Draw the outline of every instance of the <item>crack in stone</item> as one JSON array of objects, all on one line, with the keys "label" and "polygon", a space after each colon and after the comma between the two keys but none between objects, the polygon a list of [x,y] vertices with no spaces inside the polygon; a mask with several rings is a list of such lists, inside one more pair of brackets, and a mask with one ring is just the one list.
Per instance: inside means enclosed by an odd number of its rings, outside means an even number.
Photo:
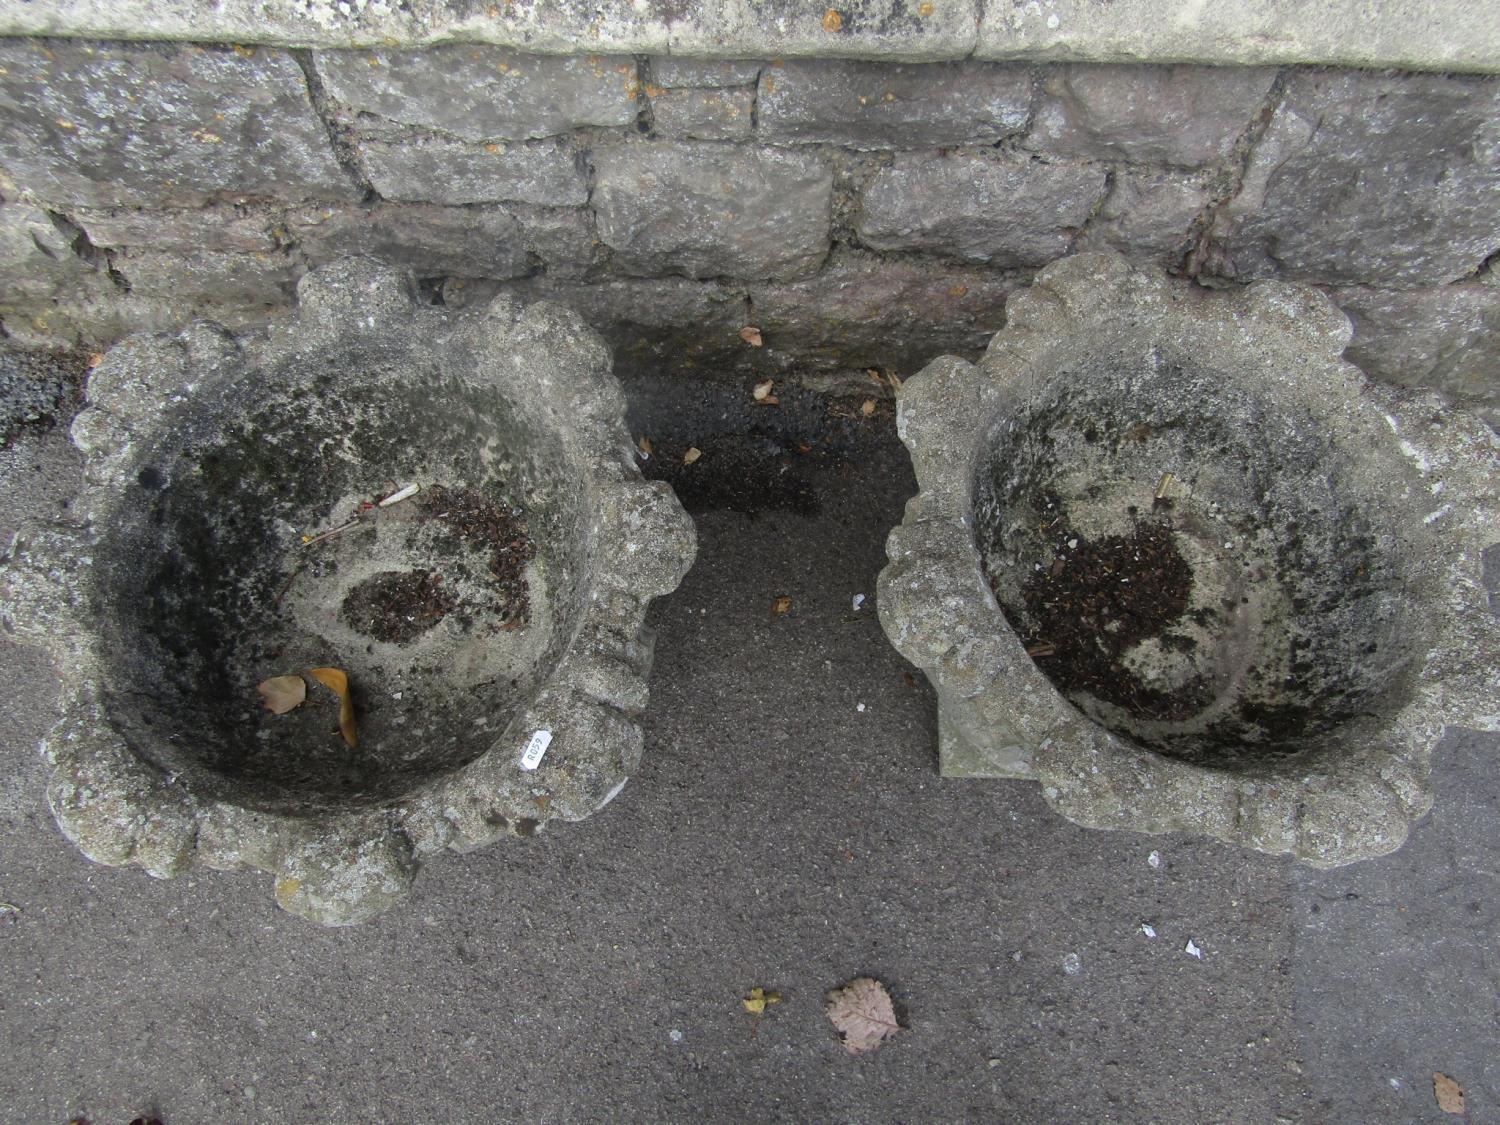
[{"label": "crack in stone", "polygon": [[1223,211],[1242,191],[1256,147],[1264,136],[1286,95],[1287,72],[1279,69],[1260,106],[1237,139],[1228,162],[1217,170],[1221,174],[1227,174],[1229,179],[1221,191],[1215,192],[1189,230],[1190,247],[1179,266],[1171,272],[1195,279],[1202,273],[1210,252],[1213,235]]},{"label": "crack in stone", "polygon": [[[70,249],[78,259],[105,273],[117,290],[127,293],[132,289],[129,281],[115,264],[115,251],[98,248],[92,243],[84,229],[62,212],[47,209],[46,214],[53,225],[68,241]],[[38,248],[55,260],[55,256],[37,241]]]},{"label": "crack in stone", "polygon": [[379,200],[380,196],[361,166],[355,146],[347,128],[337,123],[339,108],[335,100],[327,91],[318,72],[314,52],[305,49],[290,49],[288,53],[301,69],[306,83],[308,96],[314,112],[326,133],[336,162],[348,178],[362,193],[362,202],[369,203]]}]

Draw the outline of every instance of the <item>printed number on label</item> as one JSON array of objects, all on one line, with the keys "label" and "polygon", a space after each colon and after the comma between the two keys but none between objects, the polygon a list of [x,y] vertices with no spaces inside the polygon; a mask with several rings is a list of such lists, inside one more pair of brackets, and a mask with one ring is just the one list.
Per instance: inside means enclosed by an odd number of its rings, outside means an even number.
[{"label": "printed number on label", "polygon": [[523,769],[534,770],[539,766],[552,740],[552,733],[548,730],[543,729],[537,731],[532,735],[523,752],[520,762]]}]

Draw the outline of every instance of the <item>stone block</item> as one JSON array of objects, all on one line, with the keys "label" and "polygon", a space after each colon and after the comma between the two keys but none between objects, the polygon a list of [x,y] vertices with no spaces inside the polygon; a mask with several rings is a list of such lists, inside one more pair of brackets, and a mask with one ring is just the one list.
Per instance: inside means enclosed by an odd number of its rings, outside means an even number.
[{"label": "stone block", "polygon": [[703,87],[718,88],[754,84],[766,63],[758,60],[727,60],[658,56],[651,59],[651,72],[653,84],[665,88]]},{"label": "stone block", "polygon": [[1026,147],[1049,154],[1090,159],[1117,160],[1195,168],[1224,161],[1262,107],[1277,72],[1263,68],[1222,68],[1195,66],[1111,66],[1078,64],[1053,68],[1047,73],[1037,114]]},{"label": "stone block", "polygon": [[580,278],[590,273],[597,263],[601,246],[593,213],[585,208],[564,208],[529,206],[511,206],[508,210],[520,225],[522,240],[527,249],[538,258],[550,277],[570,280]]},{"label": "stone block", "polygon": [[753,131],[755,95],[752,87],[720,89],[696,88],[652,89],[650,94],[655,134],[667,139],[706,140],[747,140]]},{"label": "stone block", "polygon": [[1206,263],[1208,272],[1238,280],[1278,276],[1326,283],[1410,287],[1450,282],[1468,275],[1500,247],[1500,78],[1322,72],[1293,72],[1288,79],[1285,97],[1250,159],[1242,189],[1219,215]]},{"label": "stone block", "polygon": [[372,186],[382,198],[395,201],[452,204],[518,202],[567,206],[588,202],[587,174],[580,156],[562,140],[470,143],[428,133],[395,140],[361,139],[356,143],[360,161]]},{"label": "stone block", "polygon": [[115,256],[113,266],[135,296],[184,303],[245,307],[285,305],[291,300],[300,263],[284,253],[234,253],[203,251],[187,254],[134,251]]},{"label": "stone block", "polygon": [[981,155],[925,156],[899,157],[892,166],[877,173],[863,190],[856,230],[861,242],[874,249],[932,252],[1003,267],[1040,265],[1064,254],[1104,193],[1107,174],[1099,167],[1067,163],[1044,163],[1011,156],[996,159]]},{"label": "stone block", "polygon": [[1005,298],[1023,283],[1010,275],[988,270],[908,260],[884,260],[854,251],[838,250],[819,274],[797,282],[751,286],[752,316],[773,356],[792,366],[859,369],[878,366],[909,374],[941,354],[980,355],[991,335],[1005,323]]},{"label": "stone block", "polygon": [[1032,79],[1027,67],[982,63],[944,63],[918,66],[831,60],[790,60],[767,67],[760,76],[757,119],[761,136],[776,143],[821,142],[866,149],[993,144],[1024,129],[1032,97]]},{"label": "stone block", "polygon": [[629,144],[595,151],[596,174],[593,200],[602,240],[615,250],[615,263],[628,274],[680,273],[690,277],[785,278],[815,269],[826,254],[830,238],[832,175],[815,155],[781,150],[757,150],[705,143],[673,144]]},{"label": "stone block", "polygon": [[1354,323],[1354,335],[1345,356],[1370,376],[1397,384],[1431,387],[1473,406],[1481,407],[1488,418],[1500,421],[1500,289],[1475,282],[1414,291],[1387,290],[1364,287],[1336,288],[1329,293]]},{"label": "stone block", "polygon": [[142,248],[162,253],[194,254],[203,251],[248,254],[274,252],[279,246],[276,232],[280,225],[280,212],[269,208],[220,205],[188,210],[118,210],[108,211],[72,210],[68,216],[85,231],[91,244],[102,249]]},{"label": "stone block", "polygon": [[395,122],[439,130],[468,141],[540,138],[566,133],[581,126],[624,126],[636,121],[639,88],[637,64],[630,57],[532,55],[484,45],[451,45],[423,50],[335,51],[317,53],[317,67],[328,93],[353,112],[373,114]]},{"label": "stone block", "polygon": [[746,323],[746,303],[744,290],[718,283],[677,278],[619,278],[581,284],[558,279],[549,269],[547,274],[503,286],[526,302],[545,298],[571,306],[607,340],[613,353],[616,372],[623,375],[682,373],[728,367],[747,347],[737,334]]},{"label": "stone block", "polygon": [[311,265],[320,265],[350,254],[368,255],[427,277],[447,276],[509,278],[524,276],[533,271],[538,264],[528,250],[522,226],[510,210],[498,207],[449,207],[421,204],[380,204],[368,209],[303,208],[288,214],[286,227]]},{"label": "stone block", "polygon": [[337,162],[326,130],[312,108],[303,72],[287,52],[263,48],[221,49],[192,46],[107,44],[50,40],[0,43],[0,160],[15,183],[51,203],[88,206],[192,206],[223,198],[262,198],[291,201],[357,198],[357,190]]},{"label": "stone block", "polygon": [[150,297],[122,290],[101,267],[98,271],[64,282],[45,300],[30,298],[8,286],[0,287],[0,318],[10,341],[23,347],[99,349],[132,334],[179,328],[193,320],[206,318],[230,327],[261,327],[279,311],[279,306],[256,304],[248,306],[204,303],[174,294]]},{"label": "stone block", "polygon": [[1209,174],[1171,170],[1121,169],[1115,173],[1109,195],[1078,241],[1077,249],[1113,249],[1137,263],[1152,262],[1165,266],[1180,264],[1189,248],[1195,224],[1210,203]]}]

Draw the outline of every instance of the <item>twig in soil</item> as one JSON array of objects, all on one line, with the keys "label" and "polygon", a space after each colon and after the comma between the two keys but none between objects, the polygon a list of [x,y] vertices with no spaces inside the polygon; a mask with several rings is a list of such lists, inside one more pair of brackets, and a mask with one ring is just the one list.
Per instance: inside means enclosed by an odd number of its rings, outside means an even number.
[{"label": "twig in soil", "polygon": [[281,584],[276,593],[273,600],[273,607],[278,607],[293,581],[304,568],[307,563],[303,562],[298,564]]},{"label": "twig in soil", "polygon": [[302,543],[303,547],[310,546],[338,535],[359,525],[362,521],[357,518],[345,524],[313,537],[303,537]]}]

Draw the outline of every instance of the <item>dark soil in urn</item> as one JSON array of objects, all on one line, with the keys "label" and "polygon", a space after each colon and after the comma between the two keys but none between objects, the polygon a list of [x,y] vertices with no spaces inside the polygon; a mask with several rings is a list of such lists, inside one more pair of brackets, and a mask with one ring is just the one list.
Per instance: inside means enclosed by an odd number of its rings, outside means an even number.
[{"label": "dark soil in urn", "polygon": [[1123,664],[1122,657],[1142,641],[1155,637],[1165,646],[1194,644],[1190,638],[1170,636],[1168,630],[1186,614],[1193,585],[1192,571],[1176,548],[1171,529],[1160,523],[1141,523],[1128,536],[1114,535],[1090,541],[1065,527],[1056,533],[1051,565],[1035,573],[1021,586],[1027,619],[1019,620],[1011,607],[1002,607],[1037,665],[1067,695],[1085,694],[1125,709],[1138,717],[1156,720],[1181,719],[1199,711],[1206,701],[1201,680],[1168,693],[1148,684]]},{"label": "dark soil in urn", "polygon": [[456,607],[456,599],[443,587],[441,575],[425,570],[381,572],[356,585],[344,599],[339,613],[345,622],[360,633],[386,643],[407,643],[434,626]]},{"label": "dark soil in urn", "polygon": [[[446,551],[485,552],[490,583],[489,596],[477,603],[444,578],[441,567],[383,571],[361,581],[347,593],[339,610],[342,621],[363,635],[384,643],[407,644],[452,614],[466,631],[481,620],[498,620],[501,628],[512,630],[524,627],[530,618],[530,593],[524,567],[537,553],[521,512],[502,500],[494,500],[479,489],[433,485],[415,502],[423,522],[437,521],[446,526],[450,541],[440,545],[434,561],[439,562]],[[373,501],[364,506],[367,512],[376,510]]]},{"label": "dark soil in urn", "polygon": [[467,545],[490,550],[489,569],[494,588],[496,610],[504,619],[506,628],[517,628],[529,621],[530,607],[529,589],[525,574],[525,564],[535,556],[535,549],[519,510],[497,503],[480,490],[472,488],[453,489],[438,485],[424,492],[422,503],[425,514],[445,522]]}]

